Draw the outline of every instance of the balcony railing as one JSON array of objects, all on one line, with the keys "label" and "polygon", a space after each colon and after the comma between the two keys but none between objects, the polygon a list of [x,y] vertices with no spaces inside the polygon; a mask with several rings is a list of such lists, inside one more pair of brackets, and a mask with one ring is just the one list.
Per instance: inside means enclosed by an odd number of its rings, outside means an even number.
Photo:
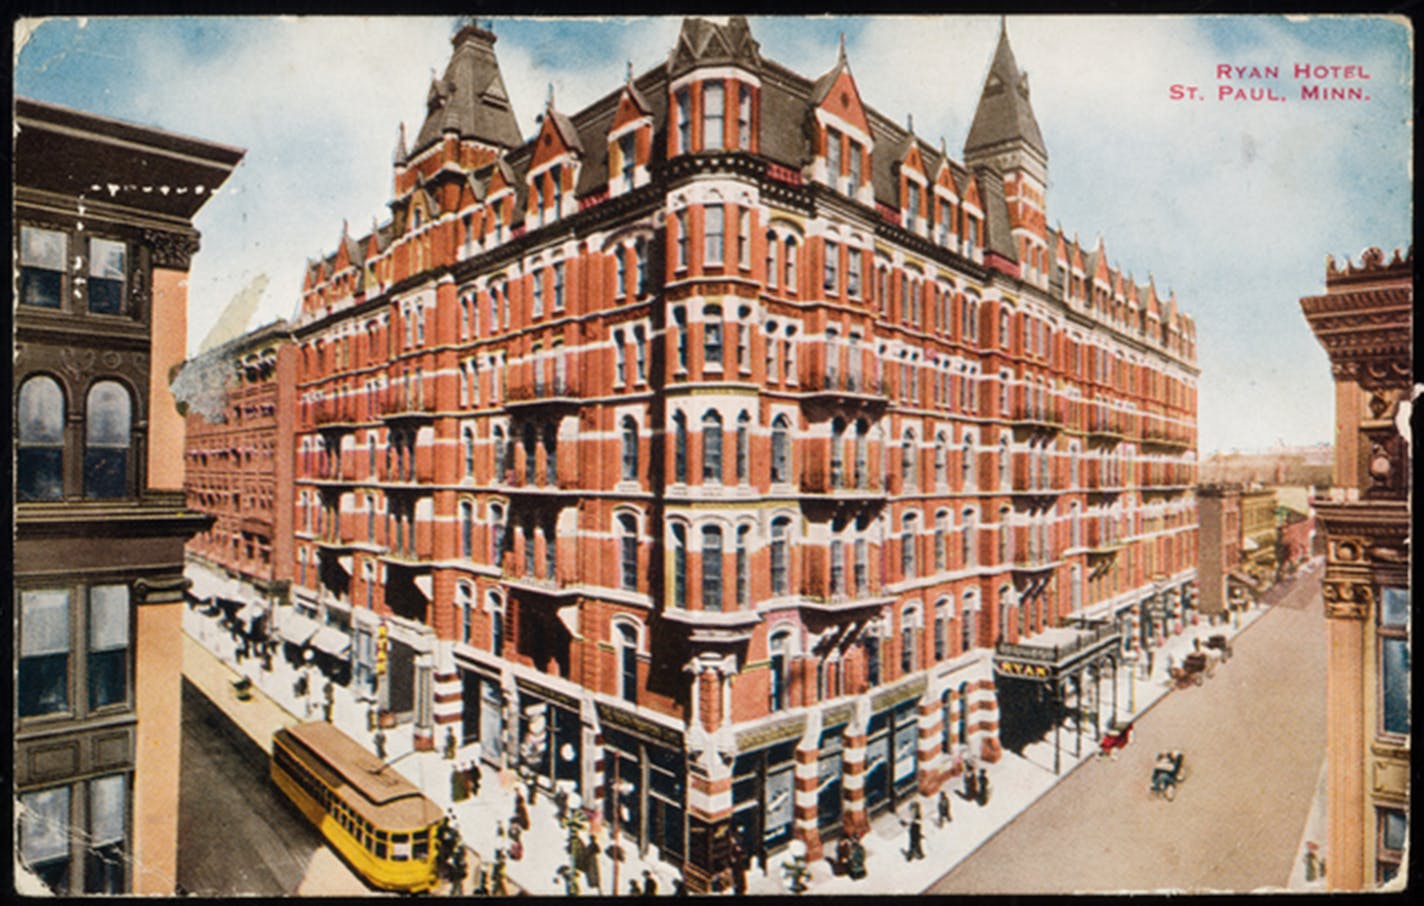
[{"label": "balcony railing", "polygon": [[433,388],[419,392],[396,387],[387,390],[381,397],[381,415],[387,418],[425,415],[435,412],[435,396]]},{"label": "balcony railing", "polygon": [[313,407],[313,419],[315,424],[320,425],[345,424],[354,423],[362,420],[357,398],[348,396],[337,399],[324,399],[315,403]]},{"label": "balcony railing", "polygon": [[802,387],[804,392],[815,394],[843,395],[871,400],[888,400],[889,390],[887,382],[877,369],[868,369],[864,372],[834,367],[818,369],[811,369],[809,373],[803,376]]},{"label": "balcony railing", "polygon": [[812,494],[844,495],[848,497],[866,497],[881,496],[885,493],[878,475],[868,468],[859,470],[859,474],[853,469],[846,469],[843,464],[839,470],[820,462],[808,462],[803,468],[800,485],[801,492]]},{"label": "balcony railing", "polygon": [[579,382],[567,375],[557,375],[549,379],[535,380],[531,378],[511,379],[506,394],[506,406],[550,404],[551,405],[564,404],[579,400],[580,394]]}]

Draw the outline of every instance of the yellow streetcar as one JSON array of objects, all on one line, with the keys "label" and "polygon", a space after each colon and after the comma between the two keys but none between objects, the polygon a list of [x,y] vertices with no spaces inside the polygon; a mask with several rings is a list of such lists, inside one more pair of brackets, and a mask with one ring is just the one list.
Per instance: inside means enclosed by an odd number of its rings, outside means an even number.
[{"label": "yellow streetcar", "polygon": [[301,810],[350,866],[376,887],[398,891],[427,891],[437,886],[436,831],[443,812],[414,785],[331,724],[319,720],[277,731],[273,736],[271,776],[278,788]]}]

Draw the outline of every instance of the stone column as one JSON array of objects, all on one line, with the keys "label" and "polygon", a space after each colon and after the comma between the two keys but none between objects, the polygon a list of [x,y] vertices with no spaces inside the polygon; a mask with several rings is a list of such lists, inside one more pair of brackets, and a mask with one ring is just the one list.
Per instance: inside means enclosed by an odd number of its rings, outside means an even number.
[{"label": "stone column", "polygon": [[934,685],[930,683],[917,704],[918,730],[917,755],[918,787],[921,795],[928,796],[935,794],[945,779],[945,773],[941,768],[943,721],[942,707]]},{"label": "stone column", "polygon": [[435,749],[434,736],[433,706],[435,697],[434,680],[434,656],[428,652],[417,655],[415,664],[416,678],[414,697],[415,711],[413,733],[413,746],[416,751],[431,751]]},{"label": "stone column", "polygon": [[843,826],[847,836],[857,837],[868,832],[869,827],[864,788],[866,771],[868,727],[871,709],[869,695],[861,695],[855,700],[852,717],[844,733],[842,786],[844,795]]},{"label": "stone column", "polygon": [[463,685],[453,659],[452,642],[440,641],[435,656],[435,665],[433,699],[433,712],[434,724],[443,745],[443,729],[448,728],[455,733],[458,741],[463,733],[459,725],[462,721],[464,707],[463,698]]},{"label": "stone column", "polygon": [[804,733],[795,751],[794,784],[794,813],[793,834],[807,845],[807,862],[816,862],[822,857],[823,849],[818,827],[819,802],[818,798],[818,767],[819,745],[822,726],[820,710],[813,710],[808,715]]},{"label": "stone column", "polygon": [[1326,886],[1333,891],[1359,891],[1373,883],[1373,877],[1366,878],[1365,834],[1360,833],[1366,822],[1365,751],[1365,665],[1370,654],[1365,646],[1365,620],[1373,609],[1373,587],[1366,581],[1327,577],[1322,586],[1327,622],[1327,678],[1326,687],[1327,783],[1329,814]]}]

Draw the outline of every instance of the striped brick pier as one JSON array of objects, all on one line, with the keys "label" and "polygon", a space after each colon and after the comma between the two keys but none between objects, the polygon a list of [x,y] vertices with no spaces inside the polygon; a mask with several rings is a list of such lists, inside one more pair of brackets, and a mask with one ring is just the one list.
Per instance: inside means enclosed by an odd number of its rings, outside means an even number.
[{"label": "striped brick pier", "polygon": [[942,742],[943,721],[940,697],[932,692],[934,686],[930,685],[917,704],[918,731],[917,750],[917,774],[918,788],[921,795],[928,796],[937,793],[947,774],[942,767],[944,762]]},{"label": "striped brick pier", "polygon": [[844,734],[842,789],[844,797],[843,826],[845,834],[854,839],[869,832],[869,823],[866,807],[865,792],[868,728],[870,706],[868,697],[863,696],[856,702],[855,713]]},{"label": "striped brick pier", "polygon": [[821,860],[823,849],[818,824],[819,807],[818,796],[818,761],[821,730],[820,711],[813,711],[809,714],[804,733],[794,753],[794,811],[793,834],[806,845],[808,862]]}]

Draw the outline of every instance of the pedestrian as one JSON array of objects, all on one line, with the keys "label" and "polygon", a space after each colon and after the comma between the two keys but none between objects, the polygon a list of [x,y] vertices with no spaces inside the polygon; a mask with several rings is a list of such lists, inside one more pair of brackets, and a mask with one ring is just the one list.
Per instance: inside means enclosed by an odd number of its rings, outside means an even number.
[{"label": "pedestrian", "polygon": [[451,896],[462,896],[465,879],[468,875],[468,865],[464,847],[460,846],[455,852],[454,862],[452,872],[452,883]]},{"label": "pedestrian", "polygon": [[529,812],[522,792],[517,792],[514,810],[514,814],[511,820],[511,828],[518,826],[526,830],[530,828],[530,823]]},{"label": "pedestrian", "polygon": [[729,853],[733,882],[734,893],[738,896],[746,895],[747,883],[746,873],[747,867],[746,855],[738,839],[734,836]]},{"label": "pedestrian", "polygon": [[989,783],[986,770],[981,767],[979,771],[977,785],[978,803],[981,807],[988,804],[990,793]]},{"label": "pedestrian", "polygon": [[463,801],[469,796],[468,783],[467,779],[463,766],[457,766],[452,769],[450,781],[451,783],[451,797],[453,801],[458,802]]},{"label": "pedestrian", "polygon": [[519,824],[511,823],[509,830],[509,837],[510,841],[509,852],[510,859],[513,861],[521,861],[523,853],[522,835],[523,831]]},{"label": "pedestrian", "polygon": [[374,732],[377,726],[377,713],[374,705],[368,705],[367,714],[367,718],[368,732]]},{"label": "pedestrian", "polygon": [[384,761],[386,757],[386,735],[382,729],[378,729],[374,736],[374,740],[375,752],[378,758]]},{"label": "pedestrian", "polygon": [[674,879],[672,892],[674,896],[687,896],[688,893],[684,879],[680,875]]},{"label": "pedestrian", "polygon": [[452,729],[447,728],[444,744],[444,751],[443,756],[445,760],[454,760],[456,756],[457,746],[455,737]]},{"label": "pedestrian", "polygon": [[849,875],[852,880],[859,880],[864,878],[867,873],[865,865],[866,859],[865,849],[858,835],[852,839],[850,860]]},{"label": "pedestrian", "polygon": [[947,823],[952,822],[951,801],[949,796],[946,790],[941,789],[938,796],[938,827],[942,827]]},{"label": "pedestrian", "polygon": [[556,808],[556,816],[559,823],[562,824],[567,821],[568,813],[568,793],[565,788],[559,787],[556,791],[553,798]]},{"label": "pedestrian", "polygon": [[1153,671],[1154,657],[1154,653],[1151,648],[1147,648],[1145,652],[1146,675],[1145,678],[1150,679]]},{"label": "pedestrian", "polygon": [[506,857],[503,849],[497,849],[496,858],[492,871],[492,893],[497,896],[508,896],[506,881]]},{"label": "pedestrian", "polygon": [[962,794],[965,799],[969,801],[978,801],[977,780],[977,776],[973,764],[966,766],[963,778],[963,789]]},{"label": "pedestrian", "polygon": [[848,874],[851,852],[851,844],[848,836],[842,836],[837,845],[835,858],[832,867],[833,875],[840,876]]},{"label": "pedestrian", "polygon": [[323,688],[323,708],[324,720],[329,723],[332,721],[332,714],[334,706],[334,688],[331,681],[327,680]]},{"label": "pedestrian", "polygon": [[629,895],[635,897],[642,896],[644,892],[641,888],[636,878],[629,879]]},{"label": "pedestrian", "polygon": [[588,885],[601,895],[601,871],[599,863],[600,847],[596,840],[591,837],[582,846],[578,855],[577,863]]},{"label": "pedestrian", "polygon": [[482,773],[478,763],[478,757],[469,761],[466,771],[466,780],[468,792],[470,796],[479,796],[482,777]]},{"label": "pedestrian", "polygon": [[906,851],[906,861],[926,858],[922,848],[922,830],[920,806],[918,802],[913,802],[911,808],[911,815],[909,821],[901,821],[908,827],[908,847]]},{"label": "pedestrian", "polygon": [[653,876],[650,871],[645,869],[643,873],[644,882],[642,892],[642,896],[654,896],[657,892],[657,884]]}]

